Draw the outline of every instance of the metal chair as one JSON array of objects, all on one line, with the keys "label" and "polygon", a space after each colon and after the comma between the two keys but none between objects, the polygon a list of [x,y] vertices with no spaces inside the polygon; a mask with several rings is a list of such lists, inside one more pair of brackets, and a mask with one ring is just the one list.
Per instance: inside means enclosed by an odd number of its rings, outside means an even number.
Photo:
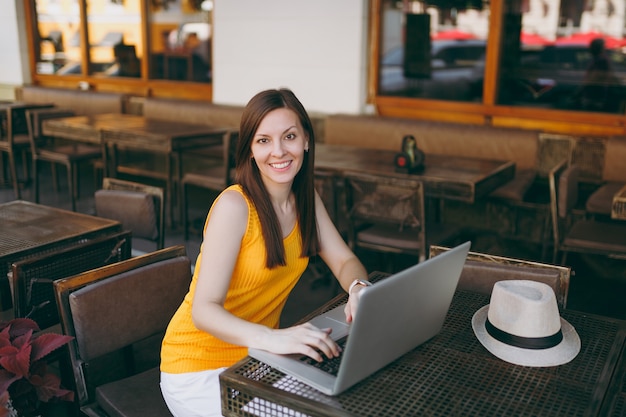
[{"label": "metal chair", "polygon": [[36,321],[40,328],[44,329],[59,323],[59,317],[53,290],[53,281],[117,262],[130,258],[131,252],[131,233],[127,231],[108,235],[101,236],[85,242],[78,242],[71,246],[19,261],[12,264],[12,282],[15,317],[28,317]]},{"label": "metal chair", "polygon": [[362,248],[386,254],[406,254],[416,256],[420,262],[425,260],[429,244],[434,243],[443,244],[452,242],[459,234],[459,229],[440,223],[429,223],[426,219],[424,207],[424,191],[422,182],[416,180],[391,178],[369,175],[349,173],[345,176],[345,184],[348,221],[348,242],[353,249]]},{"label": "metal chair", "polygon": [[188,187],[192,186],[212,191],[219,192],[223,190],[233,183],[234,179],[235,155],[235,147],[239,136],[238,131],[230,131],[224,134],[222,145],[209,147],[205,151],[205,155],[218,162],[202,168],[202,172],[189,172],[184,174],[181,183],[181,203],[183,218],[184,237],[187,241],[189,237],[188,223],[189,212],[188,191]]},{"label": "metal chair", "polygon": [[158,417],[171,415],[162,397],[159,384],[159,354],[162,337],[171,319],[187,292],[191,281],[191,265],[183,246],[174,246],[93,270],[54,282],[55,294],[60,313],[63,333],[75,337],[68,346],[72,373],[76,390],[76,401],[81,412],[88,416],[142,416]]},{"label": "metal chair", "polygon": [[575,164],[568,166],[566,160],[550,171],[550,196],[554,243],[553,262],[556,262],[558,252],[562,253],[561,264],[565,265],[567,254],[572,252],[601,255],[621,259],[626,259],[626,222],[601,220],[587,218],[586,213],[575,214],[573,210],[579,202],[578,198],[579,178],[580,168]]},{"label": "metal chair", "polygon": [[134,237],[148,240],[156,243],[156,249],[162,249],[164,245],[165,234],[164,215],[164,192],[162,188],[135,182],[110,178],[104,178],[102,188],[96,192],[94,196],[97,216],[121,221],[124,229],[132,231]]},{"label": "metal chair", "polygon": [[64,165],[67,171],[68,187],[71,200],[72,211],[76,211],[76,203],[79,197],[79,179],[78,170],[81,163],[94,161],[102,158],[102,148],[98,146],[75,142],[69,143],[57,143],[51,138],[47,138],[42,135],[41,123],[48,119],[73,116],[74,112],[70,110],[51,109],[50,111],[44,110],[27,110],[28,129],[32,159],[32,174],[34,181],[35,202],[39,202],[39,162],[50,162],[53,166],[53,174],[55,186],[58,189],[54,164]]},{"label": "metal chair", "polygon": [[9,102],[4,109],[0,111],[0,152],[2,159],[0,162],[3,168],[3,177],[6,178],[4,166],[4,154],[8,154],[8,159],[11,179],[16,199],[21,199],[21,193],[17,171],[17,155],[21,153],[22,157],[24,173],[24,177],[29,181],[28,160],[26,155],[30,145],[29,125],[26,112],[30,109],[54,107],[52,104],[22,104],[13,106]]},{"label": "metal chair", "polygon": [[[467,290],[489,295],[491,294],[495,282],[503,280],[531,280],[545,283],[553,289],[560,308],[566,308],[570,281],[571,269],[567,267],[483,253],[470,251],[468,255],[458,283],[457,289]],[[430,258],[450,249],[450,248],[437,245],[430,245]]]}]

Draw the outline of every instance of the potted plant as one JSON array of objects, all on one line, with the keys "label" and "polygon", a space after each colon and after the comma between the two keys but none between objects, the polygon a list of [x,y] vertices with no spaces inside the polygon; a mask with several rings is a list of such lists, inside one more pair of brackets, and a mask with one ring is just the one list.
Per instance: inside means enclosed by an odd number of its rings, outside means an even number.
[{"label": "potted plant", "polygon": [[7,322],[0,322],[0,417],[16,415],[25,417],[35,416],[41,414],[41,405],[55,399],[73,401],[75,395],[72,391],[61,388],[59,376],[47,371],[46,356],[69,342],[73,337],[63,335],[47,333],[32,335],[40,330],[36,322],[27,318],[17,318]]}]

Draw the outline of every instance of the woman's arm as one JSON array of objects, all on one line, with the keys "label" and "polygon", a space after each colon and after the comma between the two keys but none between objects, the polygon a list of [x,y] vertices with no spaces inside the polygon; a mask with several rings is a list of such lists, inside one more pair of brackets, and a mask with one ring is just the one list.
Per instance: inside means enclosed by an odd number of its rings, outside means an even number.
[{"label": "woman's arm", "polygon": [[[343,289],[347,292],[355,279],[367,280],[368,276],[366,269],[357,257],[348,246],[339,233],[329,216],[319,195],[316,192],[316,213],[321,247],[320,256],[331,270],[339,282]],[[346,321],[351,322],[358,306],[358,293],[364,286],[356,285],[350,292],[348,302],[346,306]]]},{"label": "woman's arm", "polygon": [[224,304],[240,248],[241,242],[247,227],[248,219],[248,207],[243,197],[237,192],[226,191],[214,205],[204,235],[202,250],[202,258],[198,275],[192,308],[192,316],[194,324],[198,329],[205,331],[229,343],[262,349],[278,353],[301,353],[318,360],[322,359],[318,350],[330,357],[337,356],[339,352],[338,348],[328,335],[328,329],[318,329],[311,325],[303,325],[285,329],[273,329],[238,318],[224,308]]}]

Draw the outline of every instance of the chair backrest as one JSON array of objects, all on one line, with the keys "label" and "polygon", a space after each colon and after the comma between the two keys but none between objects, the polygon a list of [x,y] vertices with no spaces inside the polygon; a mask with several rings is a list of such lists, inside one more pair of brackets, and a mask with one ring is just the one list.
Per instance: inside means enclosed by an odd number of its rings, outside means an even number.
[{"label": "chair backrest", "polygon": [[[160,337],[188,291],[191,280],[191,265],[185,251],[185,246],[170,247],[71,277],[55,281],[54,286],[57,303],[60,313],[63,332],[75,338],[69,345],[70,360],[76,385],[78,403],[82,406],[94,400],[95,385],[121,379],[142,371],[134,366],[142,359],[135,354],[141,349],[132,350],[133,346],[157,336],[160,346]],[[123,368],[124,375],[105,376],[89,374],[94,364],[119,352],[131,350],[132,361]]]},{"label": "chair backrest", "polygon": [[555,261],[559,246],[563,237],[563,233],[568,215],[577,202],[578,198],[578,167],[575,165],[569,165],[568,161],[563,160],[552,169],[549,174],[550,210],[553,231],[554,249],[554,259]]},{"label": "chair backrest", "polygon": [[29,135],[29,125],[27,116],[28,110],[50,108],[55,106],[52,104],[30,104],[28,105],[20,106],[16,108],[9,107],[6,111],[6,132],[4,140],[8,141],[9,146],[13,146],[14,141],[16,136],[21,135]]},{"label": "chair backrest", "polygon": [[15,317],[28,317],[34,320],[43,329],[59,323],[59,315],[54,296],[53,281],[130,258],[131,252],[131,233],[127,231],[97,237],[91,240],[76,243],[71,246],[56,250],[40,255],[18,261],[12,264],[12,282]]},{"label": "chair backrest", "polygon": [[[566,308],[569,289],[571,271],[569,267],[555,265],[476,252],[469,252],[457,286],[458,289],[467,290],[490,295],[495,283],[502,280],[529,280],[542,282],[550,286],[554,291],[559,307]],[[449,248],[437,245],[430,245],[430,258],[448,250]]]},{"label": "chair backrest", "polygon": [[416,180],[407,180],[352,173],[347,173],[345,178],[346,202],[349,220],[348,224],[349,238],[352,244],[356,232],[355,227],[361,222],[372,222],[385,224],[397,227],[397,230],[409,230],[415,233],[415,238],[420,244],[421,252],[425,251],[426,244],[424,206],[424,195],[423,184]]},{"label": "chair backrest", "polygon": [[158,249],[162,249],[164,245],[164,190],[160,187],[152,186],[140,183],[112,178],[103,178],[103,188],[95,192],[96,215],[120,221],[125,229],[132,231],[134,237],[142,238],[156,242]]},{"label": "chair backrest", "polygon": [[42,125],[43,121],[58,118],[75,116],[75,112],[67,109],[51,108],[45,108],[43,109],[29,109],[26,113],[26,118],[32,154],[36,155],[38,151],[38,146],[43,138],[42,133]]}]

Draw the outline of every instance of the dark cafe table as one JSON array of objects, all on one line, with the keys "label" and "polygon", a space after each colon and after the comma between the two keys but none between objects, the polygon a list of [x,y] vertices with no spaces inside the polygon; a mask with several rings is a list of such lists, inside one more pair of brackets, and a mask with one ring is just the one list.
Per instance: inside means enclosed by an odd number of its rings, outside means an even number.
[{"label": "dark cafe table", "polygon": [[84,142],[102,144],[105,163],[105,176],[115,176],[118,169],[117,150],[121,148],[138,150],[144,152],[158,153],[166,155],[164,172],[153,172],[150,174],[164,178],[166,182],[166,192],[167,206],[170,212],[170,223],[173,219],[172,206],[172,197],[173,183],[179,182],[182,175],[181,155],[183,151],[214,144],[221,144],[221,136],[229,129],[225,128],[174,122],[147,118],[142,116],[126,114],[98,114],[98,115],[70,117],[46,120],[42,124],[42,130],[45,135]]},{"label": "dark cafe table", "polygon": [[[123,126],[114,126],[102,128],[102,139],[106,149],[110,151],[111,165],[113,169],[117,169],[117,152],[118,148],[131,149],[144,152],[165,154],[165,172],[167,205],[170,211],[170,223],[173,223],[173,183],[180,184],[182,176],[182,156],[183,152],[214,145],[222,145],[222,137],[230,128],[174,122],[147,118],[143,118],[142,123]],[[180,186],[178,191],[176,200],[179,208],[182,200]]]},{"label": "dark cafe table", "polygon": [[[102,146],[103,152],[105,176],[109,175],[109,170],[107,158],[107,154],[102,137],[102,130],[106,128],[139,125],[143,122],[143,117],[136,115],[112,113],[100,114],[46,119],[41,122],[42,133],[47,136],[54,137]],[[34,125],[39,125],[38,115],[46,116],[41,112],[34,114]]]},{"label": "dark cafe table", "polygon": [[[513,365],[503,361],[490,354],[475,337],[471,325],[471,318],[475,311],[489,303],[489,296],[467,291],[457,291],[441,333],[338,396],[327,396],[250,357],[246,357],[220,374],[222,411],[225,416],[416,416],[443,417],[460,415],[475,416],[595,416],[606,415],[610,407],[615,408],[617,392],[621,389],[621,406],[626,398],[625,370],[621,369],[621,379],[616,381],[613,376],[619,362],[624,369],[624,342],[626,335],[626,321],[569,310],[562,311],[562,316],[574,326],[581,339],[581,351],[572,362],[556,367],[536,368]],[[345,301],[345,295],[340,295],[308,316],[304,321]],[[387,275],[375,272],[369,276],[372,281],[383,278]]]},{"label": "dark cafe table", "polygon": [[37,255],[85,240],[122,230],[122,224],[116,221],[20,200],[15,200],[7,203],[0,204],[0,285],[2,309],[9,308],[12,302],[8,284],[7,274],[12,263],[28,257]]},{"label": "dark cafe table", "polygon": [[397,169],[394,164],[395,151],[325,144],[316,144],[315,167],[325,171],[335,172],[338,177],[347,172],[356,172],[400,178],[410,178],[422,180],[426,197],[456,200],[472,203],[513,178],[515,171],[515,163],[511,161],[502,161],[426,154],[424,162],[424,169],[418,174],[408,174]]}]

